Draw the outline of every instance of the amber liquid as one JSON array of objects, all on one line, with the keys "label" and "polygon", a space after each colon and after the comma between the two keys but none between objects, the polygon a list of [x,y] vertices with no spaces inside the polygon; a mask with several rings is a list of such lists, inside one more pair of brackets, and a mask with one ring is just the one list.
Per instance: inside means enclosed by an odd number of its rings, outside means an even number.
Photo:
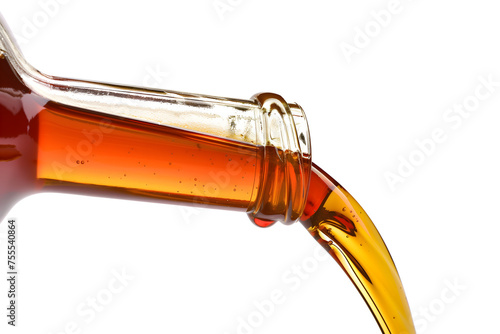
[{"label": "amber liquid", "polygon": [[314,238],[323,246],[342,268],[349,277],[364,299],[378,323],[383,333],[404,334],[415,333],[411,314],[399,276],[391,256],[383,240],[371,220],[363,209],[349,193],[336,181],[317,166],[313,164],[310,187],[305,210],[300,220]]},{"label": "amber liquid", "polygon": [[222,206],[245,211],[251,203],[259,170],[263,148],[239,142],[208,136],[200,133],[124,119],[88,113],[49,103],[39,113],[39,136],[37,178],[44,181],[45,188],[55,188],[76,190],[83,185],[92,187],[94,192],[115,193],[191,203]]},{"label": "amber liquid", "polygon": [[[259,203],[258,209],[267,219],[254,219],[259,226],[267,226],[279,218],[272,213],[290,210],[285,203],[304,202],[292,197],[305,196],[306,192],[291,191],[281,186],[287,178],[294,185],[300,170],[292,167],[298,163],[296,157],[271,147],[264,147],[211,136],[205,134],[82,110],[48,101],[32,93],[17,76],[5,58],[0,58],[0,196],[0,215],[4,215],[16,201],[27,195],[43,191],[53,191],[111,197],[212,206],[249,212]],[[367,303],[384,333],[414,333],[411,316],[396,269],[382,239],[366,214],[351,196],[329,176],[314,165],[305,210],[300,220],[318,242],[324,246],[349,276]],[[292,166],[286,173],[276,166],[282,163]],[[264,202],[260,201],[263,195],[272,195]],[[301,170],[310,171],[311,165]]]}]

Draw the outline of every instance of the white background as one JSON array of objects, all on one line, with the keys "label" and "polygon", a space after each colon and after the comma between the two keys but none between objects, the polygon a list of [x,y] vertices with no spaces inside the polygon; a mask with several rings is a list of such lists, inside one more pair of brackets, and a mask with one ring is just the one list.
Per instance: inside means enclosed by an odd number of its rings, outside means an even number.
[{"label": "white background", "polygon": [[[497,2],[484,0],[468,1],[400,0],[400,11],[377,33],[348,60],[340,49],[343,42],[354,45],[357,29],[376,28],[371,12],[386,9],[390,1],[307,1],[221,0],[232,8],[220,16],[211,0],[183,1],[123,1],[71,0],[61,3],[47,22],[37,21],[47,10],[36,0],[0,1],[0,10],[16,34],[24,39],[21,48],[29,62],[45,73],[67,77],[242,98],[264,91],[279,93],[289,102],[298,102],[307,112],[312,136],[313,160],[347,188],[373,218],[397,265],[420,333],[465,333],[498,332],[498,265],[500,222],[498,214],[500,119],[500,87],[455,129],[442,118],[447,109],[473,95],[482,75],[500,81],[500,23]],[[48,194],[31,196],[17,204],[8,215],[19,220],[19,327],[7,328],[2,310],[1,333],[72,333],[64,328],[75,321],[81,333],[230,333],[379,333],[378,327],[358,293],[333,260],[323,261],[295,291],[282,279],[294,264],[299,266],[313,255],[317,245],[299,224],[287,227],[279,223],[268,229],[257,229],[243,214],[213,210],[183,210],[175,206]],[[434,129],[442,127],[448,138],[392,191],[385,178],[384,173],[397,171],[400,156],[407,158],[417,149],[415,141],[429,138]],[[133,278],[90,323],[75,310],[90,297],[97,296],[123,267]],[[274,288],[284,292],[286,300],[256,328],[238,332],[239,317],[246,320],[256,309],[254,302],[268,299]],[[5,220],[0,226],[0,259],[5,259]],[[0,304],[6,306],[6,284],[1,279]],[[32,36],[25,34],[28,24],[39,24]],[[464,287],[454,294],[447,286],[453,282]]]}]

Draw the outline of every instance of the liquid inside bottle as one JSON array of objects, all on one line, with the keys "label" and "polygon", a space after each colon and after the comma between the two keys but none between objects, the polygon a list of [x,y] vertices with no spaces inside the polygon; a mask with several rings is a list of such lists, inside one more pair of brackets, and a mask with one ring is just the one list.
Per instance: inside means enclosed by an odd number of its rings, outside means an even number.
[{"label": "liquid inside bottle", "polygon": [[[32,92],[23,84],[5,57],[0,60],[0,79],[1,119],[0,159],[3,163],[1,180],[4,190],[2,203],[6,208],[9,203],[32,193],[50,191],[155,201],[172,201],[198,205],[215,206],[248,212],[258,199],[258,190],[262,183],[263,168],[272,172],[282,160],[294,159],[295,154],[284,154],[283,150],[209,135],[200,132],[159,125],[132,119],[113,116],[63,105],[45,99]],[[277,190],[273,201],[266,202],[262,211],[272,213],[278,207],[284,207],[290,199],[285,187]],[[266,179],[266,185],[283,184],[282,179]],[[289,177],[294,177],[292,168]]]}]

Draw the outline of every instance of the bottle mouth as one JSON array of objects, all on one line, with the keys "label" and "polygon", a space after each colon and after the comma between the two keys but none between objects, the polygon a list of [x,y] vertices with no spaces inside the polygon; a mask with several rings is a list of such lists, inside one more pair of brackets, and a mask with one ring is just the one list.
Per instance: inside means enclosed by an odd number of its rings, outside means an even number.
[{"label": "bottle mouth", "polygon": [[279,220],[285,224],[291,224],[299,219],[304,209],[308,192],[311,169],[311,143],[307,120],[303,110],[298,104],[288,104],[281,96],[271,93],[261,93],[253,96],[253,100],[259,105],[256,125],[259,136],[258,140],[264,147],[264,154],[262,161],[259,191],[254,205],[248,212],[249,217],[260,227],[267,227]]},{"label": "bottle mouth", "polygon": [[309,130],[307,120],[303,110],[298,104],[289,104],[279,95],[272,93],[258,93],[251,98],[257,103],[260,108],[260,115],[255,118],[260,119],[261,125],[259,142],[262,142],[264,146],[272,146],[285,151],[296,152],[305,157],[309,156],[311,151]]}]

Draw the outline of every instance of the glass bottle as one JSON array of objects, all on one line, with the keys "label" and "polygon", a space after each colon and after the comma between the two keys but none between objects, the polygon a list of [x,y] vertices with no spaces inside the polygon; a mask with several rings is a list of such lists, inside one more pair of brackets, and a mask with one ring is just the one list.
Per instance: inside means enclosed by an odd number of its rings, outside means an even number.
[{"label": "glass bottle", "polygon": [[277,220],[289,223],[296,221],[304,208],[310,172],[310,142],[306,118],[301,108],[295,104],[288,104],[279,95],[267,93],[259,94],[247,101],[209,96],[136,88],[65,79],[44,75],[29,65],[24,59],[3,25],[1,45],[2,101],[16,107],[2,112],[1,133],[2,184],[0,213],[2,217],[17,200],[33,193],[47,191],[89,193],[96,196],[131,197],[154,201],[176,201],[200,205],[214,205],[246,212],[260,225],[267,225]]},{"label": "glass bottle", "polygon": [[334,180],[312,163],[309,132],[305,114],[298,104],[286,102],[281,96],[270,93],[257,94],[249,100],[243,100],[122,86],[54,77],[40,73],[25,61],[0,15],[0,218],[4,218],[10,208],[23,197],[40,192],[60,192],[160,202],[173,202],[185,205],[212,206],[244,212],[260,227],[266,227],[278,221],[288,224],[300,221],[320,244],[336,259],[356,286],[367,303],[384,333],[414,333],[413,323],[399,277],[390,255],[372,222],[353,198]]}]

